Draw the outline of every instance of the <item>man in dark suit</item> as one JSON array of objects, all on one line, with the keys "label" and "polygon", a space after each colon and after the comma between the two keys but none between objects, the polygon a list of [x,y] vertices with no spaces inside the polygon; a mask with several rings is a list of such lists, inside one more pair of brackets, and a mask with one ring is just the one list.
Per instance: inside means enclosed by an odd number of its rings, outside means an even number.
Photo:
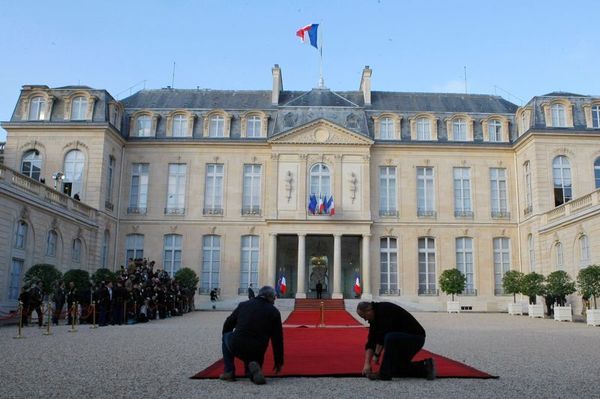
[{"label": "man in dark suit", "polygon": [[264,356],[270,340],[272,345],[274,360],[274,369],[277,374],[282,369],[284,356],[283,347],[283,332],[280,311],[274,306],[275,298],[275,290],[269,286],[264,286],[259,291],[257,297],[241,303],[226,320],[223,326],[222,347],[224,362],[224,373],[220,375],[220,380],[235,381],[235,371],[234,358],[238,357],[244,362],[246,373],[255,384],[261,385],[266,383],[262,370]]}]

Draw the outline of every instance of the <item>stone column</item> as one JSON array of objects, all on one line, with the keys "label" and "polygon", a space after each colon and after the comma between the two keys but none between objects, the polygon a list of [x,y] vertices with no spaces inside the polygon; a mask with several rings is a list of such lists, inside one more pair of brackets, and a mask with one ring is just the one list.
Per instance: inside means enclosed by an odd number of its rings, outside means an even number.
[{"label": "stone column", "polygon": [[370,242],[371,234],[364,234],[362,237],[362,292],[361,299],[367,300],[371,300],[373,297],[370,286]]},{"label": "stone column", "polygon": [[276,260],[277,250],[277,233],[269,233],[269,263],[267,273],[267,279],[266,284],[270,285],[274,288],[276,285],[276,266],[277,258]]},{"label": "stone column", "polygon": [[343,298],[343,294],[341,288],[342,284],[341,277],[341,235],[335,233],[334,238],[334,262],[333,281],[334,279],[332,298],[335,299],[339,299]]},{"label": "stone column", "polygon": [[306,272],[305,257],[305,242],[306,234],[298,234],[298,248],[297,271],[297,283],[296,298],[306,298],[305,285],[305,276]]}]

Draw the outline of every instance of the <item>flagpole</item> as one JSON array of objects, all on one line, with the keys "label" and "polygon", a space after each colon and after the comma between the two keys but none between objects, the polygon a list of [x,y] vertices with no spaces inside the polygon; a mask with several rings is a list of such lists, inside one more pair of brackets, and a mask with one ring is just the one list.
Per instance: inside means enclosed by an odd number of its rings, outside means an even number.
[{"label": "flagpole", "polygon": [[320,71],[319,88],[323,88],[325,87],[324,83],[323,72],[323,52],[322,54],[323,46],[323,41],[322,24],[319,25],[319,30],[321,38],[320,42],[320,44],[321,42],[319,54],[320,52]]}]

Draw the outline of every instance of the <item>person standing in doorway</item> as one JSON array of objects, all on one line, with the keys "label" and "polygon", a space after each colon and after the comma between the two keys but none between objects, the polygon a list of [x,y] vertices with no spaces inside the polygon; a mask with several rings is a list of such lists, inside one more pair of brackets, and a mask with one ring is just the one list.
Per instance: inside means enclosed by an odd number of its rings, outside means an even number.
[{"label": "person standing in doorway", "polygon": [[322,296],[323,286],[320,280],[319,280],[316,285],[317,300],[318,299],[322,299]]}]

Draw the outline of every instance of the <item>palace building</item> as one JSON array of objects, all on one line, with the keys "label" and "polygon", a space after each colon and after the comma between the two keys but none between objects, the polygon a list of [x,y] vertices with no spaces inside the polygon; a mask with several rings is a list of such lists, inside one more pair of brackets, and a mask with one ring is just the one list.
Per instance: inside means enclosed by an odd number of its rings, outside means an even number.
[{"label": "palace building", "polygon": [[[167,88],[140,91],[120,101],[106,91],[85,86],[50,87],[39,85],[24,85],[10,121],[1,123],[8,133],[0,173],[0,303],[15,302],[26,270],[36,263],[53,264],[60,270],[109,268],[115,270],[132,258],[150,258],[171,274],[186,266],[198,272],[201,296],[218,287],[223,298],[243,299],[248,286],[274,285],[284,276],[287,283],[286,298],[314,298],[319,280],[326,298],[355,298],[354,285],[358,277],[364,298],[408,303],[419,309],[444,310],[449,297],[439,291],[438,279],[442,271],[456,267],[466,275],[468,289],[460,297],[461,305],[480,311],[502,311],[513,298],[503,293],[502,276],[508,269],[545,274],[564,269],[574,279],[580,268],[600,261],[600,97],[557,92],[536,96],[522,107],[493,95],[388,92],[371,90],[372,69],[365,67],[357,91],[334,91],[322,86],[308,91],[285,91],[280,66],[272,67],[272,90],[242,91]],[[580,301],[575,294],[568,299],[580,310]]]}]

